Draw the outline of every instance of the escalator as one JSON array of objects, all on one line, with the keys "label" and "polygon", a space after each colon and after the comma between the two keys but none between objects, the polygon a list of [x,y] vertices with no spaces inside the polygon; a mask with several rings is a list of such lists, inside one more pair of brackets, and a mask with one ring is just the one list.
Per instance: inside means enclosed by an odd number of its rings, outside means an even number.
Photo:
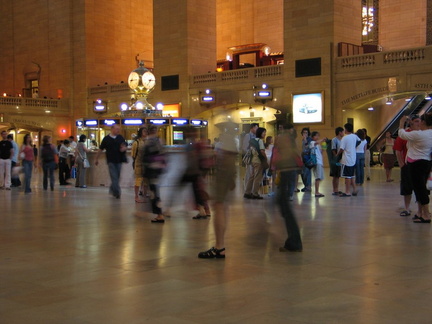
[{"label": "escalator", "polygon": [[432,111],[432,100],[424,95],[418,95],[411,98],[411,99],[395,116],[371,143],[370,149],[371,155],[371,165],[375,164],[380,163],[379,151],[378,144],[385,136],[386,132],[390,132],[395,139],[398,135],[399,123],[402,117],[406,116],[421,115],[428,112]]}]

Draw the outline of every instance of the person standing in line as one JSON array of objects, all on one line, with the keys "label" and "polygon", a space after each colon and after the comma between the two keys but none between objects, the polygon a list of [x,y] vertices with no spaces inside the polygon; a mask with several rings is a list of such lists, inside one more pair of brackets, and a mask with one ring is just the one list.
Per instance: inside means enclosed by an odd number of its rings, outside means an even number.
[{"label": "person standing in line", "polygon": [[[302,138],[302,157],[310,154],[310,146],[309,146],[312,139],[311,140],[310,133],[310,129],[306,127],[304,128],[303,128],[301,132]],[[311,192],[311,183],[312,173],[310,169],[305,166],[303,166],[301,177],[304,185],[304,188],[301,189],[301,192]],[[303,160],[305,163],[305,158]]]},{"label": "person standing in line", "polygon": [[220,135],[220,148],[216,150],[215,163],[215,176],[217,180],[213,187],[213,192],[212,196],[213,200],[213,221],[215,237],[216,238],[214,246],[208,250],[199,253],[197,258],[208,259],[225,259],[225,236],[228,219],[228,214],[229,200],[232,196],[231,192],[235,189],[236,167],[236,163],[238,151],[237,144],[235,140],[235,124],[230,124],[226,126],[226,132]]},{"label": "person standing in line", "polygon": [[277,194],[277,201],[280,209],[281,215],[284,218],[286,229],[288,236],[284,244],[284,246],[279,248],[279,252],[302,252],[303,248],[299,227],[296,220],[295,214],[290,202],[291,200],[286,198],[294,193],[295,182],[297,178],[298,171],[301,167],[301,160],[300,153],[297,149],[295,141],[296,135],[294,128],[292,124],[286,123],[288,124],[282,125],[283,129],[276,139],[273,157],[271,164],[280,174],[280,181]]},{"label": "person standing in line", "polygon": [[[406,160],[407,150],[407,141],[398,136],[395,141],[394,147],[393,148],[396,154],[397,159],[400,170],[400,176],[401,180],[400,185],[400,195],[404,197],[404,210],[400,214],[400,216],[405,217],[411,215],[410,206],[412,196],[413,188],[412,180],[410,174],[408,165]],[[421,121],[419,115],[414,115],[410,117],[410,121],[405,124],[405,131],[407,132],[416,131],[420,130]],[[420,212],[420,205],[418,205],[418,211],[417,216]]]},{"label": "person standing in line", "polygon": [[54,189],[54,185],[55,181],[54,176],[54,171],[57,165],[56,159],[58,153],[56,148],[51,142],[51,136],[44,135],[42,141],[42,146],[40,150],[40,156],[39,160],[43,170],[43,189],[47,191],[48,185],[48,176],[50,179],[50,186],[52,192]]},{"label": "person standing in line", "polygon": [[11,159],[14,153],[13,146],[11,142],[7,138],[7,134],[6,130],[1,132],[2,139],[0,142],[0,189],[11,190],[11,167],[12,163]]},{"label": "person standing in line", "polygon": [[314,131],[311,135],[311,141],[309,146],[311,153],[316,155],[316,159],[317,163],[312,169],[314,175],[315,181],[315,198],[319,198],[326,196],[319,191],[320,183],[324,178],[324,173],[323,160],[321,144],[324,141],[326,141],[326,138],[320,139],[320,132]]},{"label": "person standing in line", "polygon": [[69,147],[70,143],[68,139],[64,140],[60,146],[59,151],[59,183],[61,186],[66,185],[71,185],[67,181],[70,171],[67,163],[67,159],[70,152],[70,148]]},{"label": "person standing in line", "polygon": [[24,175],[24,184],[25,182],[24,194],[28,194],[32,192],[31,187],[31,182],[33,167],[36,167],[36,164],[34,164],[35,158],[32,141],[32,138],[30,134],[26,134],[23,140],[23,144],[20,150],[20,154],[22,157],[22,163]]},{"label": "person standing in line", "polygon": [[121,195],[121,189],[119,184],[121,172],[122,163],[126,161],[126,154],[127,146],[126,142],[124,138],[120,133],[120,125],[114,124],[111,128],[111,133],[104,137],[101,143],[95,159],[95,165],[97,166],[99,163],[99,156],[104,149],[106,152],[106,158],[111,179],[111,183],[109,191],[115,198],[120,199]]},{"label": "person standing in line", "polygon": [[259,190],[262,182],[263,176],[263,165],[262,161],[267,159],[265,152],[265,147],[263,141],[266,135],[266,129],[259,127],[256,132],[256,137],[250,140],[250,147],[252,148],[253,152],[251,164],[247,167],[250,168],[250,176],[246,185],[244,197],[248,199],[263,199],[263,197],[259,195]]},{"label": "person standing in line", "polygon": [[393,168],[396,161],[396,157],[393,150],[394,143],[394,139],[391,136],[391,132],[387,131],[385,134],[385,138],[381,141],[379,147],[381,147],[383,151],[382,152],[382,160],[383,162],[386,175],[386,182],[391,182],[395,181],[391,178],[391,173]]},{"label": "person standing in line", "polygon": [[371,160],[370,148],[371,142],[371,137],[367,135],[367,129],[365,128],[363,128],[363,130],[365,134],[365,138],[367,142],[367,144],[365,154],[365,172],[366,180],[370,182],[371,176],[370,166]]},{"label": "person standing in line", "polygon": [[70,145],[69,143],[70,152],[70,156],[69,154],[70,160],[70,170],[74,165],[76,169],[75,162],[75,151],[77,144],[77,143],[74,136],[70,136],[69,139]]},{"label": "person standing in line", "polygon": [[[250,146],[250,140],[254,138],[256,138],[256,132],[259,126],[258,123],[252,123],[250,126],[250,132],[244,136],[242,143],[242,157],[245,155],[248,150]],[[253,168],[251,163],[250,165],[246,165],[245,175],[244,182],[244,187],[246,191],[247,184],[249,181],[252,176],[253,178]],[[244,198],[250,199],[250,195],[246,194],[246,192],[245,191]]]},{"label": "person standing in line", "polygon": [[7,138],[11,143],[13,147],[14,152],[11,158],[11,187],[17,187],[21,186],[21,182],[17,173],[13,174],[12,169],[18,165],[18,161],[19,149],[18,145],[13,139],[13,134],[9,134],[8,133]]},{"label": "person standing in line", "polygon": [[[268,184],[267,184],[269,188],[268,196],[274,196],[275,192],[274,175],[271,169],[270,168],[265,171],[265,176],[268,182]],[[265,153],[268,161],[271,161],[274,144],[274,140],[272,136],[268,136],[266,137],[265,146]]]},{"label": "person standing in line", "polygon": [[361,141],[356,148],[356,185],[363,185],[364,181],[364,175],[365,155],[367,144],[367,140],[366,142],[364,131],[360,128],[356,133],[356,134],[359,138]]},{"label": "person standing in line", "polygon": [[332,177],[332,186],[333,190],[332,195],[337,196],[343,193],[339,189],[339,181],[341,173],[341,169],[340,160],[341,156],[338,153],[340,146],[341,140],[344,135],[344,129],[341,127],[337,127],[335,130],[335,134],[336,136],[332,139],[327,148],[329,162],[330,170],[330,177]]},{"label": "person standing in line", "polygon": [[[355,174],[356,152],[356,148],[357,144],[360,140],[357,135],[353,134],[353,125],[347,122],[344,126],[345,134],[341,141],[341,145],[338,154],[342,154],[341,165],[342,163],[341,172],[341,177],[345,179],[345,192],[340,195],[340,197],[346,197],[357,196],[357,193],[355,181]],[[352,195],[350,190],[352,186]]]},{"label": "person standing in line", "polygon": [[143,156],[144,152],[144,148],[148,134],[147,127],[142,127],[138,130],[136,139],[133,143],[131,153],[133,160],[133,165],[135,180],[134,188],[135,198],[135,203],[144,203],[145,201],[139,197],[140,190],[142,193],[144,197],[147,190],[144,190],[145,183],[144,174]]},{"label": "person standing in line", "polygon": [[421,116],[421,130],[417,131],[407,132],[404,129],[405,122],[409,121],[409,117],[401,118],[398,133],[401,138],[408,141],[407,147],[408,147],[407,155],[406,159],[409,169],[415,195],[419,205],[419,213],[412,222],[417,223],[431,223],[431,214],[429,210],[429,206],[430,200],[429,196],[430,192],[427,188],[426,184],[431,171],[432,137],[432,113],[426,113]]},{"label": "person standing in line", "polygon": [[158,127],[153,125],[149,127],[147,140],[144,149],[143,159],[144,169],[144,176],[149,182],[149,191],[152,208],[152,212],[157,216],[151,220],[151,223],[164,223],[165,221],[161,206],[161,202],[159,192],[159,178],[166,166],[165,156],[162,143],[158,135]]},{"label": "person standing in line", "polygon": [[86,169],[84,166],[84,162],[87,158],[87,153],[90,150],[86,147],[85,143],[86,139],[86,135],[82,134],[79,138],[75,151],[75,159],[77,170],[77,175],[76,180],[75,187],[83,188],[87,188],[86,183]]}]

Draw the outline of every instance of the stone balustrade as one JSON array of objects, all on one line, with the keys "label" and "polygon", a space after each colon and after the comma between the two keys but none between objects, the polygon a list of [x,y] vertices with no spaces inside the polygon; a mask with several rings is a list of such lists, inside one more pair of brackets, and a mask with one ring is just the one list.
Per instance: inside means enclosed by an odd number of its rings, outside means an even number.
[{"label": "stone balustrade", "polygon": [[69,109],[67,101],[58,99],[47,99],[15,97],[0,97],[0,108],[6,111],[12,109],[20,109],[27,112],[40,112],[42,107],[42,110],[49,110],[55,113],[69,113]]},{"label": "stone balustrade", "polygon": [[196,75],[191,76],[190,82],[192,87],[207,84],[214,84],[234,81],[239,82],[252,83],[258,79],[279,78],[283,77],[283,65],[273,65],[269,66],[265,66],[261,67],[240,69],[218,72]]},{"label": "stone balustrade", "polygon": [[343,73],[355,71],[369,71],[389,68],[396,69],[399,67],[406,66],[407,62],[411,65],[423,65],[432,60],[432,49],[431,45],[426,47],[384,52],[372,53],[350,56],[336,58],[336,73]]}]

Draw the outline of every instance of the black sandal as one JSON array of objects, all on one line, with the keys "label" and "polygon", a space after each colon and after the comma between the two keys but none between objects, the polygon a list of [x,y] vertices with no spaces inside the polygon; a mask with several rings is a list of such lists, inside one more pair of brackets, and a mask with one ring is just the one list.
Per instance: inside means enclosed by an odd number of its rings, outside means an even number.
[{"label": "black sandal", "polygon": [[424,219],[424,218],[420,216],[421,217],[416,218],[418,219],[413,220],[413,223],[431,223],[431,219]]},{"label": "black sandal", "polygon": [[208,217],[205,215],[198,215],[200,214],[197,215],[192,217],[192,219],[205,219]]},{"label": "black sandal", "polygon": [[222,254],[220,253],[225,251],[225,248],[219,249],[213,247],[207,251],[201,252],[198,254],[198,258],[208,259],[213,258],[225,258],[225,254]]}]

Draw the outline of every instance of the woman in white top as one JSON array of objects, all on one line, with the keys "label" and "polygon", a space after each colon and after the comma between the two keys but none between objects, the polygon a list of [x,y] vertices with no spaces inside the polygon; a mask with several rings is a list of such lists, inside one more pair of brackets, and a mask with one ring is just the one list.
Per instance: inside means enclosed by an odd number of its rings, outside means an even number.
[{"label": "woman in white top", "polygon": [[360,138],[361,142],[360,143],[356,148],[356,171],[355,176],[356,174],[355,180],[357,185],[362,185],[364,182],[364,174],[365,160],[365,156],[367,145],[367,141],[365,138],[365,132],[361,129],[359,129],[356,133],[356,135]]},{"label": "woman in white top", "polygon": [[[274,145],[274,141],[273,136],[267,136],[266,139],[264,146],[265,146],[265,152],[267,159],[267,161],[271,161],[272,154]],[[273,176],[274,176],[271,172],[270,176],[269,173],[270,169],[266,169],[268,170],[265,170],[265,175],[264,175],[267,180],[268,185],[271,189],[269,193],[268,192],[269,197],[274,195],[274,185]]]},{"label": "woman in white top", "polygon": [[427,189],[426,185],[431,169],[432,139],[432,113],[421,115],[421,130],[417,131],[406,132],[404,128],[405,122],[409,120],[408,116],[400,120],[399,131],[399,136],[403,139],[408,141],[408,149],[406,159],[412,181],[414,191],[418,202],[420,206],[419,208],[420,212],[414,220],[415,223],[431,223],[431,215],[429,209],[429,192]]},{"label": "woman in white top", "polygon": [[77,168],[77,173],[75,187],[84,188],[86,188],[86,169],[84,166],[84,160],[87,159],[87,152],[90,150],[86,147],[85,143],[86,139],[86,135],[82,134],[79,138],[79,141],[76,147],[75,152],[75,161]]}]

